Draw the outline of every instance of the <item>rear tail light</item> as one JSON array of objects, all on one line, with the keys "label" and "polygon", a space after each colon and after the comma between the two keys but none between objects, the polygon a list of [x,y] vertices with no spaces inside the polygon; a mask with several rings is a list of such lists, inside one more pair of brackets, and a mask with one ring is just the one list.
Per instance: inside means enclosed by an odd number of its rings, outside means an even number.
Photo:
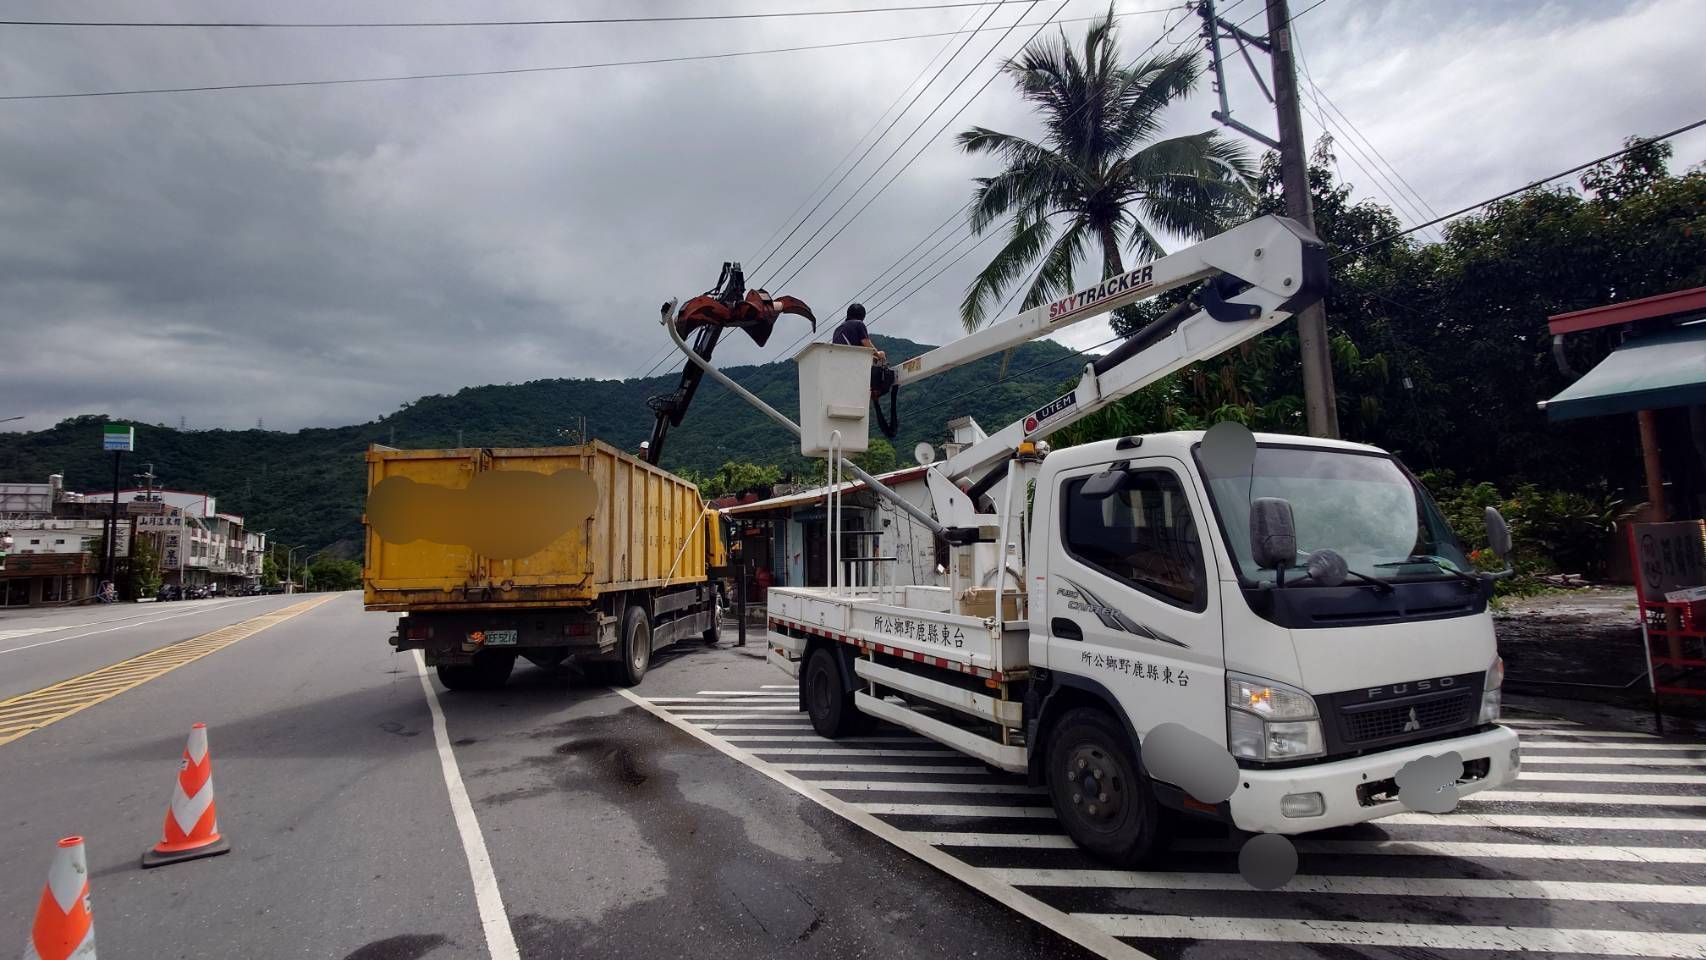
[{"label": "rear tail light", "polygon": [[432,638],[432,628],[423,626],[413,626],[406,628],[405,633],[406,638],[413,640],[423,640]]}]

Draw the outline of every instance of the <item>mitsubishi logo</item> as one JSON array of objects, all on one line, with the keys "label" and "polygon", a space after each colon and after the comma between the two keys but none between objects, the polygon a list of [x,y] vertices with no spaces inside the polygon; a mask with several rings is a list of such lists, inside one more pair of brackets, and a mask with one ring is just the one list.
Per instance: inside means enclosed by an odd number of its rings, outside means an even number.
[{"label": "mitsubishi logo", "polygon": [[1411,707],[1408,713],[1408,718],[1402,729],[1402,732],[1409,732],[1421,730],[1421,725],[1415,708]]}]

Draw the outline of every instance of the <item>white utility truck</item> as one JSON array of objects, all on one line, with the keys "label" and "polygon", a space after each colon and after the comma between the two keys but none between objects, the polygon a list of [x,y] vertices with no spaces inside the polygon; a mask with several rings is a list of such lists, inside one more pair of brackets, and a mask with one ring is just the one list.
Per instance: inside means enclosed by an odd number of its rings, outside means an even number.
[{"label": "white utility truck", "polygon": [[[866,447],[870,350],[816,343],[800,353],[801,421],[797,426],[703,362],[709,373],[801,436],[803,453],[828,457],[832,482],[844,467],[948,543],[947,587],[847,586],[832,554],[825,588],[775,587],[768,592],[769,659],[800,679],[800,703],[820,735],[839,738],[883,719],[1046,786],[1064,828],[1080,846],[1105,859],[1129,864],[1165,847],[1175,813],[1206,814],[1244,831],[1292,834],[1365,821],[1418,805],[1399,795],[1406,766],[1452,755],[1463,762],[1438,787],[1464,795],[1514,779],[1519,765],[1518,736],[1498,723],[1502,675],[1488,603],[1496,575],[1478,574],[1421,485],[1394,457],[1372,446],[1302,437],[1253,435],[1239,426],[1128,437],[1049,452],[1043,437],[1192,362],[1215,356],[1272,327],[1323,296],[1327,266],[1320,241],[1294,221],[1269,215],[907,361],[895,371],[902,386],[1185,284],[1200,283],[1184,302],[1083,368],[1075,387],[1018,421],[928,467],[933,512],[912,505],[843,458]],[[1145,762],[1146,737],[1166,724],[1184,726],[1236,773],[1222,796],[1196,796]],[[1503,520],[1489,510],[1489,536],[1501,557],[1510,547]],[[840,513],[832,491],[828,522]]]}]

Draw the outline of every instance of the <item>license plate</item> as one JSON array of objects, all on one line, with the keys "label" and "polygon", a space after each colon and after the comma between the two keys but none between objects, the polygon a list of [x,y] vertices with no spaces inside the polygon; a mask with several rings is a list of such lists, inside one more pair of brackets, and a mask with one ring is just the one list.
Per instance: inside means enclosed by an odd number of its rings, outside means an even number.
[{"label": "license plate", "polygon": [[484,641],[484,646],[518,645],[518,630],[511,630],[489,630],[483,631]]}]

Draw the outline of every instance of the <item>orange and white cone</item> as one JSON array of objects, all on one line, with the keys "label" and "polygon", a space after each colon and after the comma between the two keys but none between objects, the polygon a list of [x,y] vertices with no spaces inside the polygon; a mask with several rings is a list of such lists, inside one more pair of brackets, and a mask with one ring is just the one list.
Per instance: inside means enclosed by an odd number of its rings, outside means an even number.
[{"label": "orange and white cone", "polygon": [[147,868],[230,852],[229,842],[219,833],[205,723],[195,723],[190,733],[164,823],[162,840],[143,855],[140,866]]},{"label": "orange and white cone", "polygon": [[47,880],[24,953],[24,960],[95,960],[95,946],[84,839],[78,835],[59,840],[55,858],[49,870]]}]

